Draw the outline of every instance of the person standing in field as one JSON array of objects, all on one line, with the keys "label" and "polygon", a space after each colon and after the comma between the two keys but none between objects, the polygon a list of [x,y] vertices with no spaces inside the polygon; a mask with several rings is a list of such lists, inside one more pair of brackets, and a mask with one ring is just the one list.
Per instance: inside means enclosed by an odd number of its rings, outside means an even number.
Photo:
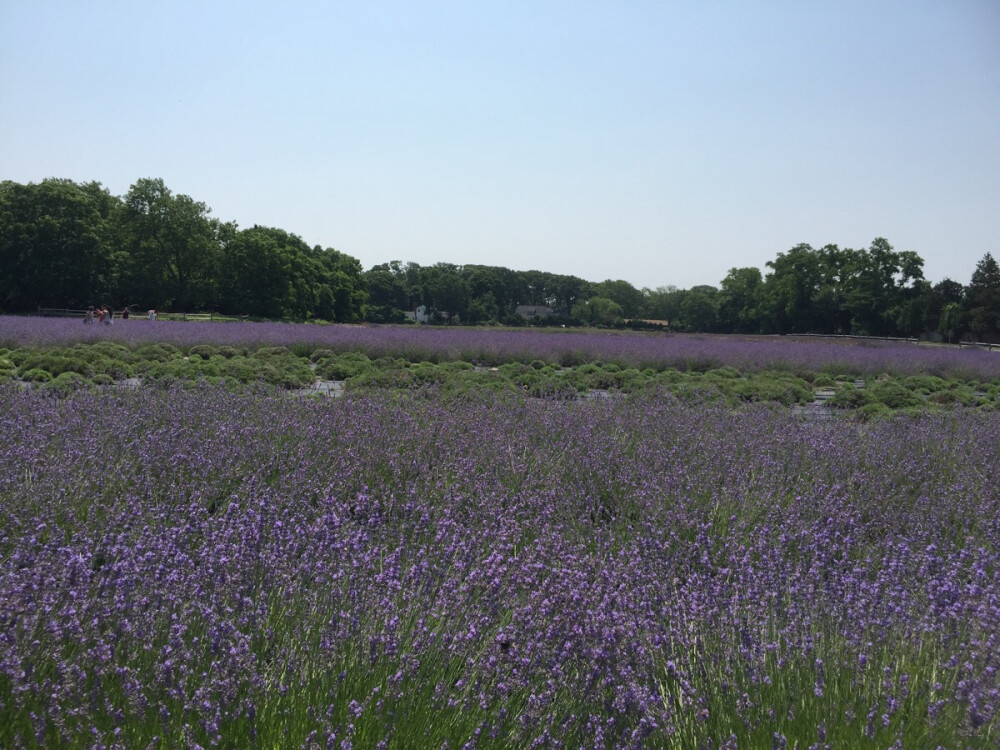
[{"label": "person standing in field", "polygon": [[97,317],[98,323],[103,323],[106,315],[106,308],[102,306],[102,307],[98,309],[97,313]]},{"label": "person standing in field", "polygon": [[94,310],[93,306],[90,306],[85,313],[83,320],[84,324],[93,324],[94,320]]},{"label": "person standing in field", "polygon": [[129,319],[130,312],[129,307],[126,307],[122,310],[121,316],[122,320]]}]

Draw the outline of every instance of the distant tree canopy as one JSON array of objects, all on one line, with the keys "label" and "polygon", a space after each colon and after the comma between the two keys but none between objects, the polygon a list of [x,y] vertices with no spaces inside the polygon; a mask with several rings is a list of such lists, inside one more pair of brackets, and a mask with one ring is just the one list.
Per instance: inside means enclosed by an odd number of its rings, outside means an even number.
[{"label": "distant tree canopy", "polygon": [[738,333],[845,333],[884,336],[934,335],[950,341],[964,336],[1000,342],[1000,266],[989,252],[978,263],[967,286],[948,278],[934,285],[923,278],[923,261],[915,252],[895,250],[886,239],[877,238],[865,249],[799,244],[766,263],[766,274],[756,267],[732,268],[718,286],[638,288],[623,280],[588,281],[575,276],[494,266],[442,263],[426,266],[394,260],[363,270],[358,260],[330,248],[310,247],[298,236],[278,228],[255,226],[243,229],[212,217],[206,204],[170,190],[161,179],[143,178],[119,199],[95,182],[79,184],[66,179],[48,179],[34,185],[0,181],[0,311],[27,312],[42,307],[80,308],[100,304],[179,311],[209,310],[269,319],[401,322],[421,306],[432,322],[470,324],[623,326],[647,321],[668,322],[673,331]]},{"label": "distant tree canopy", "polygon": [[186,195],[173,193],[161,179],[143,178],[134,183],[124,197],[116,198],[97,183],[78,184],[69,180],[48,179],[36,184],[0,183],[0,310],[28,312],[40,307],[83,308],[92,305],[133,306],[179,312],[212,310],[224,313],[266,318],[315,319],[346,322],[363,320],[368,298],[363,269],[357,260],[330,248],[310,247],[300,238],[281,229],[258,227],[243,230],[213,218],[208,207]]}]

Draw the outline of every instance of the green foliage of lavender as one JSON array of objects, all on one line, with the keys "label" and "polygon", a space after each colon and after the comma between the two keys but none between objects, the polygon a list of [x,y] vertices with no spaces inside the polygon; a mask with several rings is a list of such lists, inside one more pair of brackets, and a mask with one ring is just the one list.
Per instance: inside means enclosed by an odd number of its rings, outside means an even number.
[{"label": "green foliage of lavender", "polygon": [[[665,389],[682,399],[699,401],[710,398],[735,406],[752,401],[802,406],[814,400],[817,389],[834,389],[830,404],[867,420],[906,410],[916,412],[961,406],[995,409],[1000,401],[1000,356],[990,352],[893,345],[878,347],[776,340],[512,331],[429,330],[412,328],[241,324],[233,325],[119,321],[117,327],[81,326],[66,320],[0,318],[0,333],[12,348],[0,349],[0,380],[39,384],[63,394],[88,384],[143,383],[167,387],[173,384],[268,384],[290,389],[309,388],[319,379],[341,381],[348,390],[413,390],[433,383],[452,394],[486,389],[517,391],[534,397],[568,399],[603,393],[628,394]],[[869,387],[854,387],[859,376]]]},{"label": "green foliage of lavender", "polygon": [[255,350],[264,347],[284,347],[297,356],[308,357],[318,349],[334,353],[361,352],[372,358],[386,357],[434,363],[461,360],[477,365],[496,366],[511,362],[576,366],[598,361],[627,368],[662,370],[670,368],[703,372],[728,366],[743,372],[784,371],[794,374],[816,374],[877,376],[883,373],[1000,381],[1000,359],[995,352],[887,343],[788,339],[784,337],[752,338],[563,330],[509,330],[400,326],[304,325],[273,323],[240,323],[210,324],[173,321],[119,320],[112,326],[83,326],[79,320],[0,316],[0,348],[71,346],[81,342],[127,345],[132,348],[148,345],[171,346],[187,353],[193,346],[206,345],[225,347],[228,351]]},{"label": "green foliage of lavender", "polygon": [[[48,388],[5,385],[0,397],[0,746],[5,747],[710,747],[987,747],[999,740],[1000,506],[995,472],[1000,463],[1000,414],[968,410],[863,423],[840,420],[801,422],[787,410],[753,402],[736,411],[719,402],[682,401],[659,390],[611,400],[533,398],[509,389],[447,392],[439,386],[348,395],[342,399],[294,399],[272,388],[76,389],[56,397]],[[741,383],[741,372],[722,371],[702,376]]]}]

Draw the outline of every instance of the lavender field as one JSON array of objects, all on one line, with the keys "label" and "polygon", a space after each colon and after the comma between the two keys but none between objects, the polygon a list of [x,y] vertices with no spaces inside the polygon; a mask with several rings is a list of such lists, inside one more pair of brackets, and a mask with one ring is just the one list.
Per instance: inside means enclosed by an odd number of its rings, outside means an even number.
[{"label": "lavender field", "polygon": [[[662,748],[983,748],[1000,742],[1000,583],[1000,412],[964,409],[862,423],[846,420],[804,421],[786,407],[687,402],[655,390],[617,399],[551,400],[506,391],[447,394],[435,388],[301,400],[273,387],[91,388],[64,394],[6,384],[0,395],[0,747]],[[283,328],[136,322],[100,336],[252,336],[257,343]],[[375,346],[394,329],[309,328],[309,346]],[[475,339],[406,330],[412,345],[467,354]],[[9,345],[80,331],[26,321],[13,339],[11,319],[0,318]],[[576,339],[588,356],[607,356],[626,336]],[[925,350],[914,347],[871,367],[913,367]],[[731,357],[758,342],[706,342]],[[960,366],[988,373],[994,359],[963,356]],[[523,347],[571,337],[524,332]]]},{"label": "lavender field", "polygon": [[77,319],[0,316],[0,347],[35,346],[42,347],[108,340],[133,347],[148,343],[166,343],[185,349],[201,344],[241,347],[283,346],[304,354],[320,348],[338,352],[361,351],[374,357],[386,356],[435,361],[461,360],[487,365],[537,359],[569,366],[598,360],[626,367],[661,369],[669,367],[700,370],[729,365],[744,371],[779,370],[825,371],[863,375],[887,372],[900,375],[927,374],[942,377],[963,377],[983,380],[1000,379],[1000,357],[997,352],[872,341],[808,340],[677,335],[660,333],[602,332],[571,330],[501,330],[437,327],[318,325],[270,323],[194,323],[175,321],[117,320],[113,326],[85,326]]}]

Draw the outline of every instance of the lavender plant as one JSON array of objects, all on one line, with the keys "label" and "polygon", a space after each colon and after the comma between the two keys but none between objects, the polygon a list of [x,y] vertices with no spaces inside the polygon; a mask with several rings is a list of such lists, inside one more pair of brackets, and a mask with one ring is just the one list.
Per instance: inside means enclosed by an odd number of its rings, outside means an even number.
[{"label": "lavender plant", "polygon": [[474,364],[495,366],[510,362],[543,362],[571,366],[599,361],[636,369],[705,371],[726,366],[745,372],[778,371],[876,376],[882,373],[972,378],[985,382],[1000,379],[1000,358],[993,352],[875,342],[856,344],[843,341],[791,340],[780,337],[761,339],[608,332],[466,329],[401,326],[302,325],[271,323],[235,323],[215,324],[138,320],[118,321],[112,326],[84,326],[75,319],[0,316],[0,346],[9,348],[31,346],[44,347],[96,341],[135,347],[152,344],[174,346],[186,352],[194,346],[210,344],[239,350],[279,345],[302,357],[322,348],[332,353],[362,352],[371,357],[396,357],[415,362],[463,360]]},{"label": "lavender plant", "polygon": [[1000,415],[969,411],[866,424],[837,421],[804,423],[782,408],[682,402],[662,392],[612,400],[557,401],[486,390],[447,396],[438,389],[351,395],[339,400],[292,399],[266,388],[78,390],[56,399],[48,390],[0,386],[0,717],[2,747],[727,747],[982,747],[997,743],[1000,513],[994,470],[1000,463]]}]

